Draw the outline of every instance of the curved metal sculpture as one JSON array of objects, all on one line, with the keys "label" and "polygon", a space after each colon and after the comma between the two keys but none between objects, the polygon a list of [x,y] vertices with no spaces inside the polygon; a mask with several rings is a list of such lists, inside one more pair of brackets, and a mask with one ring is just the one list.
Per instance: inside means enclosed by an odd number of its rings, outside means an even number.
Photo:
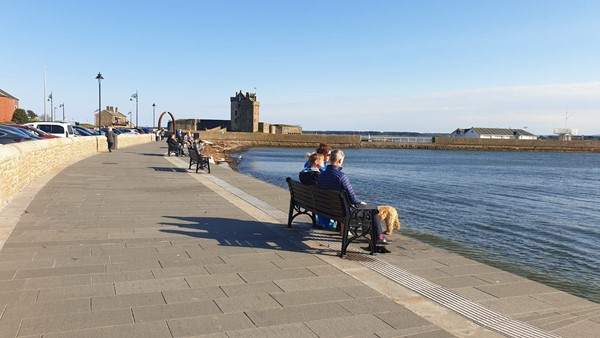
[{"label": "curved metal sculpture", "polygon": [[171,118],[173,123],[172,124],[172,132],[175,133],[177,129],[176,128],[176,121],[172,113],[170,112],[162,112],[159,118],[158,123],[158,128],[161,128],[161,125],[162,119],[165,114],[169,114]]}]

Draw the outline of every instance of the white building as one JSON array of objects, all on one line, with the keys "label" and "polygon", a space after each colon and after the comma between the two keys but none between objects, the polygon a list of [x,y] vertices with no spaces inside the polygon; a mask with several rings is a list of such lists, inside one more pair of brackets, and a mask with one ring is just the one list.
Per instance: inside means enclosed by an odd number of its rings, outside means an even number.
[{"label": "white building", "polygon": [[513,129],[491,128],[477,128],[473,127],[468,129],[457,129],[450,134],[451,137],[462,138],[470,138],[493,139],[511,139],[532,140],[536,140],[537,136],[529,132],[522,129]]}]

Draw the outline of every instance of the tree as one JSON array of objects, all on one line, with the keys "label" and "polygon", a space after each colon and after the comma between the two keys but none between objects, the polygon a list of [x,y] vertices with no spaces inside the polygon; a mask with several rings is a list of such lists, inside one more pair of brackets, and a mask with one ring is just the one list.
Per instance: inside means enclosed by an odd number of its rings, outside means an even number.
[{"label": "tree", "polygon": [[29,122],[33,122],[33,121],[37,120],[38,116],[39,115],[35,114],[32,110],[27,110],[27,114],[29,121]]},{"label": "tree", "polygon": [[18,108],[14,111],[13,116],[13,117],[11,121],[17,123],[17,124],[21,124],[29,122],[29,119],[25,110],[21,108]]}]

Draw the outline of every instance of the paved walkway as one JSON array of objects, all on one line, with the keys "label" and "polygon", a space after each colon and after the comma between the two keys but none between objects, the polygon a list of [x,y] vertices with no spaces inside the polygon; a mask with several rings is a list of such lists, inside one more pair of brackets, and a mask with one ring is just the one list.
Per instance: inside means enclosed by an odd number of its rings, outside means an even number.
[{"label": "paved walkway", "polygon": [[333,234],[310,231],[308,226],[285,230],[289,192],[223,168],[213,167],[212,174],[189,172],[182,158],[164,157],[164,144],[151,143],[91,157],[49,174],[19,193],[0,213],[0,234],[12,232],[0,252],[0,337],[181,337],[206,335],[212,337],[501,337],[597,337],[600,330],[600,306],[545,286],[398,235],[390,253],[371,257],[358,250],[343,260],[336,256],[339,241]]}]

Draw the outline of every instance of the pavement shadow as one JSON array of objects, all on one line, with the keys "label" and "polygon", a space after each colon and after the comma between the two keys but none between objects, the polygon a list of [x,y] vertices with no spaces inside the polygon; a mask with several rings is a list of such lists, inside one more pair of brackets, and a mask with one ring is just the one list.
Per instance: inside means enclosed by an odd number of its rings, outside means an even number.
[{"label": "pavement shadow", "polygon": [[188,173],[188,170],[186,169],[174,167],[147,167],[149,168],[155,170],[153,171],[168,172],[173,172]]},{"label": "pavement shadow", "polygon": [[164,157],[164,154],[148,153],[136,153],[144,156],[147,156],[162,157]]},{"label": "pavement shadow", "polygon": [[162,216],[172,220],[172,222],[160,222],[166,228],[161,230],[161,232],[184,235],[200,239],[212,239],[217,241],[221,246],[258,248],[302,252],[315,252],[310,247],[302,248],[290,242],[271,230],[260,222],[227,218],[209,217],[192,217],[170,216]]}]

